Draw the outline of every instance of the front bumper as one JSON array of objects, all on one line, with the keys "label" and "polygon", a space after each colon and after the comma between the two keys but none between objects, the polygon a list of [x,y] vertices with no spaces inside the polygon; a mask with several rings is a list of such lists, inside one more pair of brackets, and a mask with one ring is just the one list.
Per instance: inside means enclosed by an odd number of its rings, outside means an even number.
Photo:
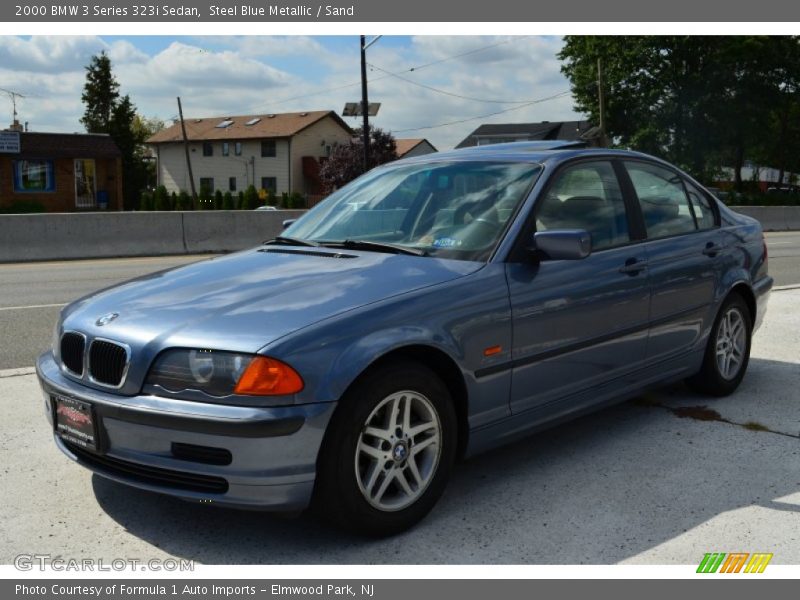
[{"label": "front bumper", "polygon": [[[56,394],[90,402],[94,407],[104,451],[102,455],[95,455],[71,446],[54,433],[56,444],[67,456],[102,476],[129,485],[194,501],[244,508],[272,510],[296,510],[305,508],[310,501],[315,476],[317,455],[335,403],[328,403],[266,408],[215,405],[149,396],[123,396],[94,390],[71,380],[63,374],[49,351],[38,358],[36,369],[45,400],[45,409],[52,426],[52,396]],[[205,464],[191,459],[177,458],[174,452],[175,444],[229,451],[229,464]]]}]

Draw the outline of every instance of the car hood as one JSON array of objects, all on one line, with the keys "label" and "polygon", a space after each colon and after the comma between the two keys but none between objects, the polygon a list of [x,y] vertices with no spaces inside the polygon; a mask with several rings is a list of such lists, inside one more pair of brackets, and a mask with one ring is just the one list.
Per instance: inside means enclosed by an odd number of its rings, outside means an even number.
[{"label": "car hood", "polygon": [[[337,314],[387,298],[464,276],[480,268],[482,263],[383,253],[279,246],[265,246],[259,248],[148,275],[87,296],[68,306],[63,312],[63,328],[81,331],[156,352],[165,347],[196,347],[247,352],[255,352],[267,344],[294,331]],[[97,324],[99,318],[111,314],[119,315],[103,326]]]}]

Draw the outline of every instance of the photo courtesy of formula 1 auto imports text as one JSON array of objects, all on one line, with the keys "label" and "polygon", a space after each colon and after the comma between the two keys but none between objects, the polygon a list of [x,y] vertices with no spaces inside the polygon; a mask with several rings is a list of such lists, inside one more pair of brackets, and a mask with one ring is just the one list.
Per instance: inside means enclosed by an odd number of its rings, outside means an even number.
[{"label": "photo courtesy of formula 1 auto imports text", "polygon": [[768,0],[757,9],[740,0],[718,7],[679,0],[668,5],[620,0],[563,4],[351,0],[329,4],[220,0],[184,0],[147,4],[127,0],[35,1],[0,6],[0,505],[0,596],[17,600],[290,600],[566,597],[660,598],[789,594],[800,566],[800,8]]}]

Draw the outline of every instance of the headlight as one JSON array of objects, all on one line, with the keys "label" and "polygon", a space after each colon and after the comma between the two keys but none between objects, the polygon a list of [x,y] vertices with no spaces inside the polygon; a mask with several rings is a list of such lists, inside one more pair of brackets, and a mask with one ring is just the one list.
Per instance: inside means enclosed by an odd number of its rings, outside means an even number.
[{"label": "headlight", "polygon": [[175,349],[166,351],[157,358],[148,375],[147,384],[156,385],[173,392],[189,390],[198,390],[213,396],[244,395],[284,395],[296,393],[303,389],[303,381],[299,374],[286,364],[274,359],[258,355],[199,349]]}]

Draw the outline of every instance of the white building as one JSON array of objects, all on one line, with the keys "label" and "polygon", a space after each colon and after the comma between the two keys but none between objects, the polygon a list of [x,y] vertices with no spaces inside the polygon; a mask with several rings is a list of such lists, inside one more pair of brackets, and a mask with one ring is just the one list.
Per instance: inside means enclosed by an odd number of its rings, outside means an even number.
[{"label": "white building", "polygon": [[[277,194],[298,192],[302,194],[314,195],[320,193],[319,167],[336,145],[348,143],[352,136],[351,128],[333,111],[306,112],[239,116],[227,116],[185,119],[185,124],[192,170],[198,193],[204,187],[210,190],[237,193],[251,185]],[[166,187],[169,192],[190,191],[190,185],[180,121],[157,133],[146,141],[154,148],[157,161],[158,184]]]}]

